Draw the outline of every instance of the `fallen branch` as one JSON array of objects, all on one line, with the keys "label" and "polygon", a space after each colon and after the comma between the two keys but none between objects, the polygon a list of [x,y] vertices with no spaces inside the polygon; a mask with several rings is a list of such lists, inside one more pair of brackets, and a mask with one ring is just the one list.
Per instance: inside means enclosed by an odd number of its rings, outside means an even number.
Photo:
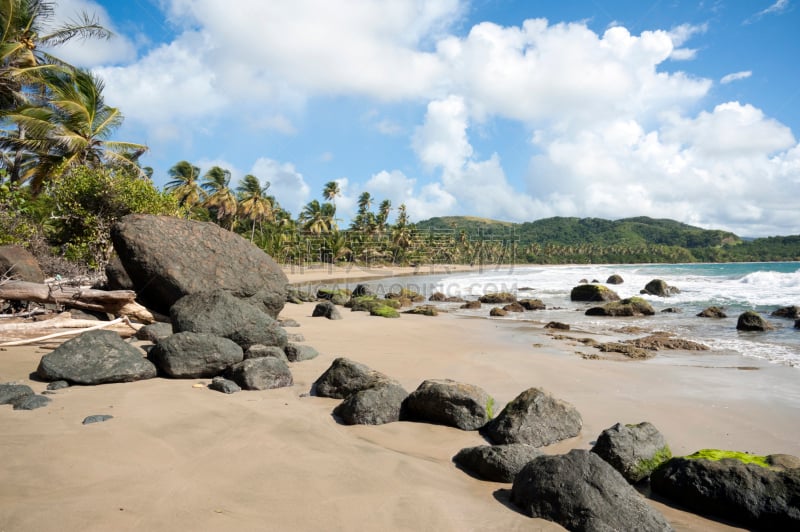
[{"label": "fallen branch", "polygon": [[0,285],[0,299],[22,301],[34,301],[40,303],[60,304],[68,307],[108,313],[117,316],[129,316],[144,323],[151,323],[155,321],[170,321],[167,317],[153,313],[135,302],[136,292],[129,290],[106,291],[89,288],[47,284],[42,284],[20,281],[9,281]]},{"label": "fallen branch", "polygon": [[[125,315],[114,320],[83,328],[76,330],[65,331],[51,334],[39,337],[2,343],[0,347],[18,346],[42,341],[65,336],[80,334],[90,331],[110,327],[123,322],[135,330],[139,330],[130,321]],[[42,322],[38,322],[34,324],[18,324],[21,325],[45,325],[49,324],[51,328],[55,326],[52,322],[60,322],[59,325],[64,326],[65,321],[58,318],[55,319]],[[90,320],[67,320],[73,322],[79,322],[84,323],[88,321],[95,323]]]}]

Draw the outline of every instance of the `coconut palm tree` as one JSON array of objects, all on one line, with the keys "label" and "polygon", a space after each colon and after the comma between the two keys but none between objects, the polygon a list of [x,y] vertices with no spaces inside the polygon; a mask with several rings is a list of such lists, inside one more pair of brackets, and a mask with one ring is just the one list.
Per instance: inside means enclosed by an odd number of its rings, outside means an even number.
[{"label": "coconut palm tree", "polygon": [[317,235],[329,232],[336,227],[334,216],[334,209],[332,204],[328,203],[321,203],[317,200],[311,200],[303,209],[300,215],[299,220],[302,225],[303,230],[310,232]]},{"label": "coconut palm tree", "polygon": [[391,205],[391,201],[385,198],[380,204],[378,209],[378,213],[376,219],[376,229],[379,233],[383,233],[386,229],[390,212],[392,208]]},{"label": "coconut palm tree", "polygon": [[200,184],[200,168],[184,160],[177,163],[169,169],[168,174],[172,179],[165,184],[165,190],[171,192],[177,199],[180,206],[190,209],[200,204],[204,201],[206,194]]},{"label": "coconut palm tree", "polygon": [[40,72],[40,76],[47,87],[48,103],[44,106],[26,104],[3,114],[4,118],[16,124],[25,134],[0,139],[0,145],[15,151],[33,153],[38,159],[38,164],[24,175],[20,176],[21,180],[29,180],[33,191],[38,192],[45,183],[70,166],[83,165],[92,167],[107,166],[116,166],[128,169],[138,175],[146,177],[137,160],[148,148],[144,145],[127,142],[106,140],[124,121],[119,109],[106,105],[102,96],[103,82],[87,70],[75,70],[71,72],[51,71]]},{"label": "coconut palm tree", "polygon": [[248,219],[252,222],[251,235],[250,240],[252,243],[254,237],[256,224],[265,221],[271,221],[273,217],[272,203],[267,193],[271,183],[267,182],[263,187],[256,176],[248,174],[243,179],[237,188],[239,203],[239,214]]},{"label": "coconut palm tree", "polygon": [[230,171],[222,168],[218,166],[214,166],[206,172],[203,178],[202,188],[206,191],[207,196],[202,204],[210,210],[215,217],[218,224],[232,230],[233,219],[236,213],[238,204],[237,199],[234,193],[229,187],[231,176]]},{"label": "coconut palm tree", "polygon": [[323,194],[323,198],[335,205],[336,196],[337,197],[341,195],[341,189],[339,183],[336,181],[329,181],[324,185]]}]

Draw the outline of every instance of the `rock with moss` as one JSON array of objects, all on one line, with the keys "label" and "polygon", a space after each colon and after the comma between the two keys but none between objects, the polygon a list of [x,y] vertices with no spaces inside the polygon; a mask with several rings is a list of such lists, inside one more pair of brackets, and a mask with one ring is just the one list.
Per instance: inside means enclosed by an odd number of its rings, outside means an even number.
[{"label": "rock with moss", "polygon": [[514,478],[510,500],[527,515],[553,521],[571,531],[612,531],[616,530],[657,531],[672,531],[671,527],[664,517],[655,509],[612,467],[595,454],[584,450],[575,449],[566,454],[553,456],[542,455],[529,462]]},{"label": "rock with moss", "polygon": [[429,301],[434,302],[443,302],[447,300],[447,295],[441,292],[434,292],[428,299]]},{"label": "rock with moss", "polygon": [[480,301],[467,301],[458,308],[470,310],[474,310],[481,309],[482,305]]},{"label": "rock with moss", "polygon": [[395,309],[387,305],[378,305],[370,308],[369,315],[376,316],[386,318],[399,318],[400,316],[399,312]]},{"label": "rock with moss", "polygon": [[490,419],[494,405],[494,400],[482,389],[476,385],[461,383],[447,379],[441,380],[426,380],[413,392],[408,396],[403,406],[402,419],[411,421],[428,422],[450,426],[465,430],[477,430],[486,424]]},{"label": "rock with moss", "polygon": [[349,425],[379,425],[399,421],[403,404],[409,393],[398,384],[387,380],[380,385],[360,390],[350,395],[334,409],[333,414],[340,418],[343,423]]},{"label": "rock with moss", "polygon": [[425,302],[425,297],[417,292],[407,288],[403,288],[398,292],[390,292],[385,295],[385,299],[405,300],[409,300],[412,302]]},{"label": "rock with moss", "polygon": [[606,343],[600,343],[595,346],[602,352],[611,353],[619,353],[630,359],[643,360],[651,358],[655,356],[655,352],[647,349],[640,348],[628,343],[620,342],[608,342]]},{"label": "rock with moss", "polygon": [[508,312],[520,313],[525,311],[525,309],[520,303],[516,302],[505,305],[502,309]]},{"label": "rock with moss", "polygon": [[582,284],[575,287],[571,290],[570,297],[571,301],[591,302],[606,301],[618,301],[621,299],[618,294],[604,285],[594,284]]},{"label": "rock with moss", "polygon": [[375,295],[374,291],[366,284],[358,284],[353,290],[351,297],[361,297],[371,295]]},{"label": "rock with moss", "polygon": [[671,452],[664,438],[655,426],[648,422],[644,422],[634,425],[625,425],[618,423],[602,432],[591,450],[619,471],[626,480],[633,484],[647,478],[652,472],[657,467],[672,457]]},{"label": "rock with moss", "polygon": [[642,298],[637,297],[633,297],[617,301],[610,302],[602,306],[592,307],[585,312],[585,315],[590,316],[627,317],[640,316],[650,316],[656,314],[651,304]]},{"label": "rock with moss", "polygon": [[743,331],[764,331],[773,330],[776,328],[771,324],[757,312],[752,310],[749,310],[739,315],[736,328]]},{"label": "rock with moss", "polygon": [[625,343],[632,345],[636,347],[653,351],[664,350],[680,350],[699,351],[710,350],[709,346],[685,339],[674,337],[671,333],[663,332],[656,332],[652,334],[641,338],[625,340]]},{"label": "rock with moss", "polygon": [[537,299],[525,298],[527,299],[522,299],[517,302],[526,310],[532,311],[535,310],[543,310],[547,307],[541,300]]},{"label": "rock with moss", "polygon": [[436,306],[430,305],[421,305],[403,312],[406,314],[413,314],[433,317],[438,316],[439,312]]},{"label": "rock with moss", "polygon": [[495,307],[490,310],[490,314],[489,315],[493,317],[503,317],[507,315],[508,313],[509,312],[504,309],[499,307]]},{"label": "rock with moss", "polygon": [[489,293],[479,297],[479,301],[482,303],[491,304],[504,304],[513,303],[517,302],[517,295],[507,292],[499,292],[497,293]]},{"label": "rock with moss", "polygon": [[680,291],[677,287],[670,286],[664,281],[660,279],[653,279],[645,285],[644,289],[640,290],[642,294],[654,295],[660,297],[668,297],[672,295],[680,293]]},{"label": "rock with moss", "polygon": [[313,389],[315,396],[343,399],[361,390],[392,384],[399,386],[397,382],[380,372],[374,370],[365,365],[340,356],[334,360],[329,368],[315,381]]},{"label": "rock with moss", "polygon": [[545,446],[578,435],[582,426],[582,417],[573,405],[552,396],[540,388],[530,388],[520,394],[505,406],[498,416],[490,421],[482,430],[483,435],[493,444],[525,443],[539,447]]},{"label": "rock with moss", "polygon": [[343,305],[350,299],[351,293],[348,289],[327,288],[319,288],[316,295],[318,300],[326,300],[331,302],[336,305]]},{"label": "rock with moss", "polygon": [[527,463],[541,455],[541,451],[532,445],[517,443],[518,444],[494,445],[487,445],[465,448],[458,452],[453,458],[453,462],[464,470],[481,479],[494,482],[511,482]]},{"label": "rock with moss", "polygon": [[697,317],[710,318],[727,318],[727,314],[725,313],[723,309],[717,306],[711,306],[706,308],[696,315]]},{"label": "rock with moss", "polygon": [[769,456],[756,456],[740,452],[705,449],[687,457],[672,458],[654,471],[651,476],[651,487],[654,492],[695,512],[713,515],[741,526],[767,530],[800,530],[800,469],[772,465]]}]

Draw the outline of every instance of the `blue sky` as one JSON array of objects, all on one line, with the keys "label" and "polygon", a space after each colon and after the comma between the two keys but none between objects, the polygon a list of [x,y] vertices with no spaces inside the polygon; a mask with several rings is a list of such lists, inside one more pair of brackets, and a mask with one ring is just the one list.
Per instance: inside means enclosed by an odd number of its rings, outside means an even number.
[{"label": "blue sky", "polygon": [[413,221],[433,216],[466,214],[523,222],[553,216],[619,218],[641,215],[669,218],[704,227],[726,229],[744,236],[800,234],[797,200],[800,195],[800,75],[795,59],[800,51],[800,4],[799,0],[523,1],[477,0],[125,0],[58,0],[58,17],[70,20],[78,10],[94,12],[117,34],[110,42],[71,43],[60,55],[103,76],[108,103],[121,109],[127,120],[116,137],[149,145],[143,164],[153,167],[155,184],[164,185],[170,166],[186,159],[206,170],[216,164],[232,170],[235,182],[248,172],[271,184],[270,192],[295,215],[332,180],[340,181],[339,217],[349,220],[360,192],[406,204]]}]

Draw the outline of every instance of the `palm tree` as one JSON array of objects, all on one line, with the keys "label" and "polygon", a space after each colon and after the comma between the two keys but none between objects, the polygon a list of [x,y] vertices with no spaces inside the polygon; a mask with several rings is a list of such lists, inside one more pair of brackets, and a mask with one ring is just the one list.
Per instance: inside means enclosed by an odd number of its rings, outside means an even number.
[{"label": "palm tree", "polygon": [[95,167],[110,165],[125,168],[142,177],[146,177],[138,163],[138,158],[148,149],[144,145],[127,142],[105,140],[124,122],[120,111],[105,104],[102,94],[103,82],[86,70],[75,70],[68,73],[57,71],[44,71],[39,74],[47,87],[47,106],[27,104],[2,114],[4,118],[18,125],[21,133],[15,137],[4,137],[0,144],[17,152],[28,152],[35,155],[39,162],[31,171],[21,176],[21,180],[30,180],[33,191],[37,193],[41,186],[66,168],[75,165],[84,165]]},{"label": "palm tree", "polygon": [[336,225],[333,217],[335,212],[332,204],[328,203],[324,203],[320,204],[318,200],[311,200],[303,209],[298,220],[302,223],[302,229],[317,235],[329,232],[336,227]]},{"label": "palm tree", "polygon": [[336,181],[328,181],[324,186],[323,193],[323,197],[327,200],[335,205],[335,198],[341,195],[341,189],[339,183]]},{"label": "palm tree", "polygon": [[76,38],[110,38],[112,33],[100,25],[95,17],[82,13],[75,21],[53,28],[51,22],[55,15],[54,10],[56,2],[43,0],[0,0],[0,29],[2,41],[0,45],[0,110],[7,110],[27,101],[27,95],[23,89],[27,82],[37,83],[36,73],[44,69],[69,67],[63,61],[45,51]]},{"label": "palm tree", "polygon": [[205,198],[205,192],[201,186],[199,181],[200,177],[200,168],[191,164],[184,160],[177,163],[167,171],[172,179],[166,183],[165,189],[175,195],[178,201],[179,205],[190,209],[203,202]]},{"label": "palm tree", "polygon": [[202,204],[214,214],[217,221],[221,226],[231,229],[233,217],[236,214],[238,202],[234,193],[229,187],[231,176],[230,171],[217,166],[213,166],[204,176],[202,186],[208,195]]},{"label": "palm tree", "polygon": [[388,219],[391,209],[391,201],[385,198],[381,203],[378,209],[378,214],[376,218],[376,228],[379,233],[383,233],[385,230],[387,225]]},{"label": "palm tree", "polygon": [[268,182],[262,187],[257,177],[247,174],[243,179],[237,189],[239,196],[239,210],[241,215],[251,220],[252,224],[251,235],[250,241],[253,242],[256,224],[265,221],[270,221],[273,217],[272,203],[267,195],[267,191],[271,184]]}]

